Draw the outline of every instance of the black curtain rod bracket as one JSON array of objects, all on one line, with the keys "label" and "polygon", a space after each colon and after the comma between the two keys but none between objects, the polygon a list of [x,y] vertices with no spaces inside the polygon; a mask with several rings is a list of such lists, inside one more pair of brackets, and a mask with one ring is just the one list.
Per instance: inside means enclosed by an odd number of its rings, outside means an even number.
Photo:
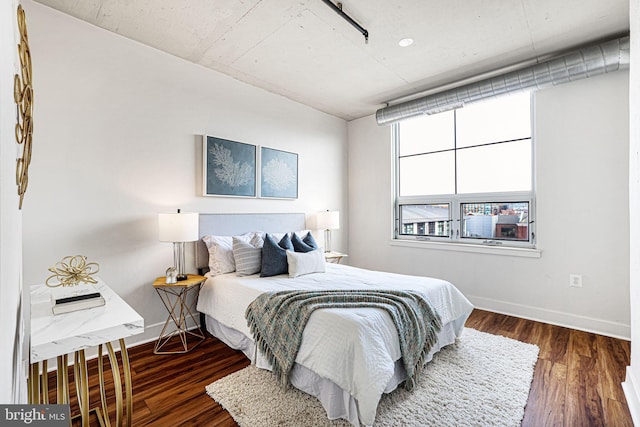
[{"label": "black curtain rod bracket", "polygon": [[368,43],[368,39],[369,35],[368,31],[359,24],[342,10],[342,3],[335,4],[330,0],[321,0],[326,4],[339,15],[355,28],[363,35],[365,39],[365,43],[369,44]]}]

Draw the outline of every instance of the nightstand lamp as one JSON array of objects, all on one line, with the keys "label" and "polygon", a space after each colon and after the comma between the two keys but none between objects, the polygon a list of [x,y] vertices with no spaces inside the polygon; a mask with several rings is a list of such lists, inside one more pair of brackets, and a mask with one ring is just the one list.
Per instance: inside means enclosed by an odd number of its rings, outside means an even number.
[{"label": "nightstand lamp", "polygon": [[159,240],[163,242],[172,242],[174,245],[174,263],[178,273],[177,277],[177,281],[186,280],[187,276],[184,270],[185,266],[184,243],[198,240],[198,221],[199,213],[181,213],[179,208],[176,213],[163,213],[159,214]]},{"label": "nightstand lamp", "polygon": [[335,229],[339,229],[339,211],[330,211],[328,210],[323,212],[319,212],[317,216],[317,228],[325,231],[325,252],[331,252],[331,230]]}]

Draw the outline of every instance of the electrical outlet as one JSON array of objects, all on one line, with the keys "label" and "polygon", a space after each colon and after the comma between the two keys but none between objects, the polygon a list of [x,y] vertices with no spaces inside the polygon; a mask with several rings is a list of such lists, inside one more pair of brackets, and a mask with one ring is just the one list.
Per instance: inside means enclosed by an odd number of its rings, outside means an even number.
[{"label": "electrical outlet", "polygon": [[582,286],[582,275],[576,274],[570,274],[569,277],[569,286],[572,287],[577,287],[581,288]]}]

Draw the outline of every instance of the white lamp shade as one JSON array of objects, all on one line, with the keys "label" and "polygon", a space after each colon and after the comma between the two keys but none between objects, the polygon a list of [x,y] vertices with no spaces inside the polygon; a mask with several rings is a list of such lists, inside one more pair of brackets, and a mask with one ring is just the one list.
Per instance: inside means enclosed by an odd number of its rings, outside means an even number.
[{"label": "white lamp shade", "polygon": [[159,240],[165,242],[189,242],[198,240],[199,236],[198,213],[159,213]]},{"label": "white lamp shade", "polygon": [[324,211],[318,213],[317,218],[317,227],[322,230],[339,229],[339,211]]}]

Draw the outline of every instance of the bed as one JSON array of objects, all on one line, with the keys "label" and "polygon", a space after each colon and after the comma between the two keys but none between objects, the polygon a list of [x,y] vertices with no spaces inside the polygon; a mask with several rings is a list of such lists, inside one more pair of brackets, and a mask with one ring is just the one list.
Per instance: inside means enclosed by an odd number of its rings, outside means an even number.
[{"label": "bed", "polygon": [[[389,393],[398,387],[406,378],[395,324],[384,310],[371,307],[360,307],[353,309],[332,308],[317,310],[311,315],[302,335],[302,342],[289,378],[293,386],[318,398],[330,419],[342,418],[357,426],[374,424],[377,405],[383,393]],[[200,292],[197,307],[209,332],[232,348],[240,350],[259,368],[271,369],[271,365],[256,347],[245,316],[245,310],[261,294],[268,291],[342,289],[410,290],[422,293],[442,319],[442,327],[426,360],[430,361],[435,353],[445,346],[454,343],[472,309],[472,305],[452,284],[438,279],[372,271],[336,264],[326,264],[324,272],[307,274],[294,278],[284,275],[262,277],[258,274],[239,276],[234,272],[215,274],[209,272]],[[238,215],[200,214],[200,236],[238,236],[248,232],[263,231],[281,233],[305,230],[305,214],[242,214]],[[209,265],[209,255],[206,245],[200,240],[196,252],[196,264],[205,271]]]}]

